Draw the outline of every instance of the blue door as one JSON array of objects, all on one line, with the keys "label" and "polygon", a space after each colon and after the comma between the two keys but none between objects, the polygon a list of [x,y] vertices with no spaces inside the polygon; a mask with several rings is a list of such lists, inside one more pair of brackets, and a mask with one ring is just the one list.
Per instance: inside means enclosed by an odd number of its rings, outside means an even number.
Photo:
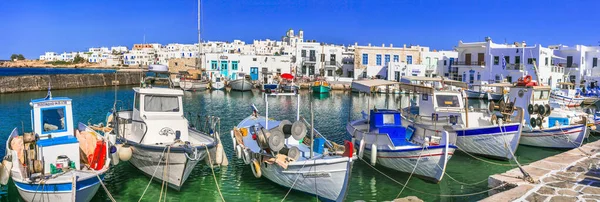
[{"label": "blue door", "polygon": [[250,73],[251,79],[252,80],[258,80],[258,67],[251,67]]},{"label": "blue door", "polygon": [[228,61],[221,61],[221,68],[220,70],[221,76],[226,77],[230,76],[228,74]]}]

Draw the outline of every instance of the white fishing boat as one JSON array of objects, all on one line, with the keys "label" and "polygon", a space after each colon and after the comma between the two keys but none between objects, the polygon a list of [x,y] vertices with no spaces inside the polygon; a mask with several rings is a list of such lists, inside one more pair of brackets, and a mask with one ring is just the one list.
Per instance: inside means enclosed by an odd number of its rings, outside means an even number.
[{"label": "white fishing boat", "polygon": [[213,90],[223,90],[225,87],[225,83],[224,78],[219,76],[214,76],[210,84],[210,89]]},{"label": "white fishing boat", "polygon": [[581,105],[586,98],[582,96],[580,92],[575,89],[575,85],[572,83],[564,82],[560,82],[562,83],[558,83],[558,84],[561,88],[552,89],[550,93],[550,99],[552,102],[560,104],[569,107],[577,107],[581,106]]},{"label": "white fishing boat", "polygon": [[183,91],[179,90],[163,88],[134,88],[134,98],[133,111],[120,111],[113,113],[115,118],[108,124],[115,128],[112,133],[116,135],[123,145],[119,150],[132,150],[132,155],[130,161],[132,165],[140,170],[145,174],[160,182],[167,182],[169,187],[180,190],[197,163],[204,159],[209,151],[216,154],[217,158],[214,158],[212,164],[220,164],[225,161],[217,130],[208,134],[199,131],[191,127],[184,115],[182,100]]},{"label": "white fishing boat", "polygon": [[[258,111],[254,106],[252,115],[243,120],[231,132],[233,143],[239,159],[243,159],[244,163],[250,165],[252,171],[257,178],[262,176],[282,186],[298,191],[316,195],[319,200],[343,201],[346,195],[353,161],[357,157],[353,157],[353,145],[347,141],[343,147],[327,140],[303,118],[299,115],[300,98],[299,94],[292,93],[280,94],[274,93],[265,95],[266,107],[265,116],[260,116]],[[293,124],[286,120],[280,121],[272,120],[268,115],[268,96],[297,96],[298,110],[296,114],[296,120]],[[310,136],[306,136],[307,132],[307,125],[312,128]]]},{"label": "white fishing boat", "polygon": [[486,86],[491,88],[494,90],[490,90],[486,93],[488,93],[488,97],[487,95],[488,100],[496,101],[497,102],[503,100],[508,93],[510,89],[513,85],[512,83],[508,83],[505,82],[501,83],[495,83],[486,85]]},{"label": "white fishing boat", "polygon": [[110,166],[110,147],[114,148],[107,139],[86,126],[80,123],[78,129],[73,128],[72,100],[65,97],[59,97],[53,98],[49,92],[47,98],[32,100],[30,104],[32,108],[31,113],[32,126],[33,132],[20,134],[16,127],[6,141],[6,154],[3,161],[4,169],[8,169],[18,191],[24,201],[74,201],[81,202],[90,201],[99,188]]},{"label": "white fishing boat", "polygon": [[240,75],[238,79],[234,80],[229,82],[229,84],[233,90],[240,91],[249,91],[251,90],[253,85],[250,79],[249,75],[244,75],[240,73]]},{"label": "white fishing boat", "polygon": [[[456,136],[451,135],[445,131],[441,131],[429,130],[416,125],[410,125],[406,126],[402,123],[401,112],[397,110],[381,109],[374,108],[367,114],[363,112],[363,119],[352,121],[347,124],[347,130],[352,137],[354,144],[358,145],[358,155],[360,159],[365,156],[370,159],[370,163],[374,165],[378,163],[385,167],[402,172],[415,174],[420,177],[437,183],[442,180],[448,162],[457,147],[455,146]],[[373,88],[384,85],[395,85],[399,83],[389,81],[377,80],[365,80],[361,81],[353,81],[352,88],[360,92],[370,93]]]},{"label": "white fishing boat", "polygon": [[551,88],[548,86],[539,86],[536,81],[531,81],[531,76],[527,76],[523,79],[520,78],[518,83],[510,89],[509,99],[515,100],[515,107],[527,108],[527,113],[523,114],[525,123],[522,133],[520,144],[532,146],[554,148],[575,148],[581,145],[588,131],[587,124],[587,116],[566,117],[562,117],[560,111],[554,112],[550,104],[549,96]]},{"label": "white fishing boat", "polygon": [[[523,108],[514,108],[512,103],[502,100],[497,112],[493,102],[490,102],[491,107],[481,108],[468,107],[469,100],[465,98],[465,94],[459,90],[451,90],[441,79],[422,77],[414,77],[410,80],[417,82],[433,82],[438,83],[442,88],[436,88],[412,84],[402,84],[401,88],[421,95],[417,102],[418,106],[412,106],[404,110],[403,117],[404,124],[414,124],[435,131],[445,131],[457,137],[456,145],[462,150],[469,153],[504,160],[512,159],[514,153],[517,149],[521,135],[523,116]],[[452,85],[459,87],[466,87],[466,84],[461,82],[453,82]]]}]

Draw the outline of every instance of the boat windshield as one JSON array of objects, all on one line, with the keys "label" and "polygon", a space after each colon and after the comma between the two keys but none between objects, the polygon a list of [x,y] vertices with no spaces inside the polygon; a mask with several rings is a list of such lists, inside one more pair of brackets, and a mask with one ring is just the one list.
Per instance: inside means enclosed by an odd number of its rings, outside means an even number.
[{"label": "boat windshield", "polygon": [[150,95],[146,95],[144,99],[144,110],[148,112],[179,112],[179,101],[177,96]]},{"label": "boat windshield", "polygon": [[456,95],[436,95],[436,98],[438,107],[460,107],[459,102],[458,96]]},{"label": "boat windshield", "polygon": [[534,91],[534,100],[544,100],[549,99],[549,93],[550,95],[549,91],[545,90],[543,91]]},{"label": "boat windshield", "polygon": [[60,131],[64,131],[65,129],[65,121],[64,112],[65,108],[60,107],[62,108],[57,108],[43,109],[41,110],[43,125],[43,133],[55,132]]}]

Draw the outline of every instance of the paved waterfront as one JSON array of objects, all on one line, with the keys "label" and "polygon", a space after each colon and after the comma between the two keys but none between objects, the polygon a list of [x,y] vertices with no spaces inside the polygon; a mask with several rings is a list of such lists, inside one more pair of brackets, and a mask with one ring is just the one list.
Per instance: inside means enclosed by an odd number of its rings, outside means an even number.
[{"label": "paved waterfront", "polygon": [[521,178],[522,174],[517,168],[504,173],[491,176],[488,182],[490,187],[494,187],[506,182],[508,187],[515,187],[510,190],[493,195],[482,201],[529,201],[534,202],[548,201],[552,202],[559,201],[600,201],[600,140],[587,144],[578,149],[573,149],[557,155],[546,158],[523,167],[533,177],[534,184],[529,183]]}]

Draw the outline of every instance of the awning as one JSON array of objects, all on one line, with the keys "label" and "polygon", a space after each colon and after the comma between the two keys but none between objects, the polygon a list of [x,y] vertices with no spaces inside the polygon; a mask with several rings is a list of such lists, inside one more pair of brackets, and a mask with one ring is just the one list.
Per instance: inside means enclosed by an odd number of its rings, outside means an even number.
[{"label": "awning", "polygon": [[566,58],[563,58],[555,55],[551,55],[551,57],[557,59],[566,60]]},{"label": "awning", "polygon": [[416,81],[435,82],[444,82],[444,84],[450,85],[462,88],[468,88],[468,86],[466,83],[459,81],[452,80],[446,77],[429,77],[411,76],[403,76],[402,79],[404,81],[409,81],[411,82]]},{"label": "awning", "polygon": [[400,84],[397,82],[378,79],[376,80],[357,80],[352,82],[352,89],[355,91],[369,93],[373,92],[370,90],[375,87],[382,86],[386,86]]}]

